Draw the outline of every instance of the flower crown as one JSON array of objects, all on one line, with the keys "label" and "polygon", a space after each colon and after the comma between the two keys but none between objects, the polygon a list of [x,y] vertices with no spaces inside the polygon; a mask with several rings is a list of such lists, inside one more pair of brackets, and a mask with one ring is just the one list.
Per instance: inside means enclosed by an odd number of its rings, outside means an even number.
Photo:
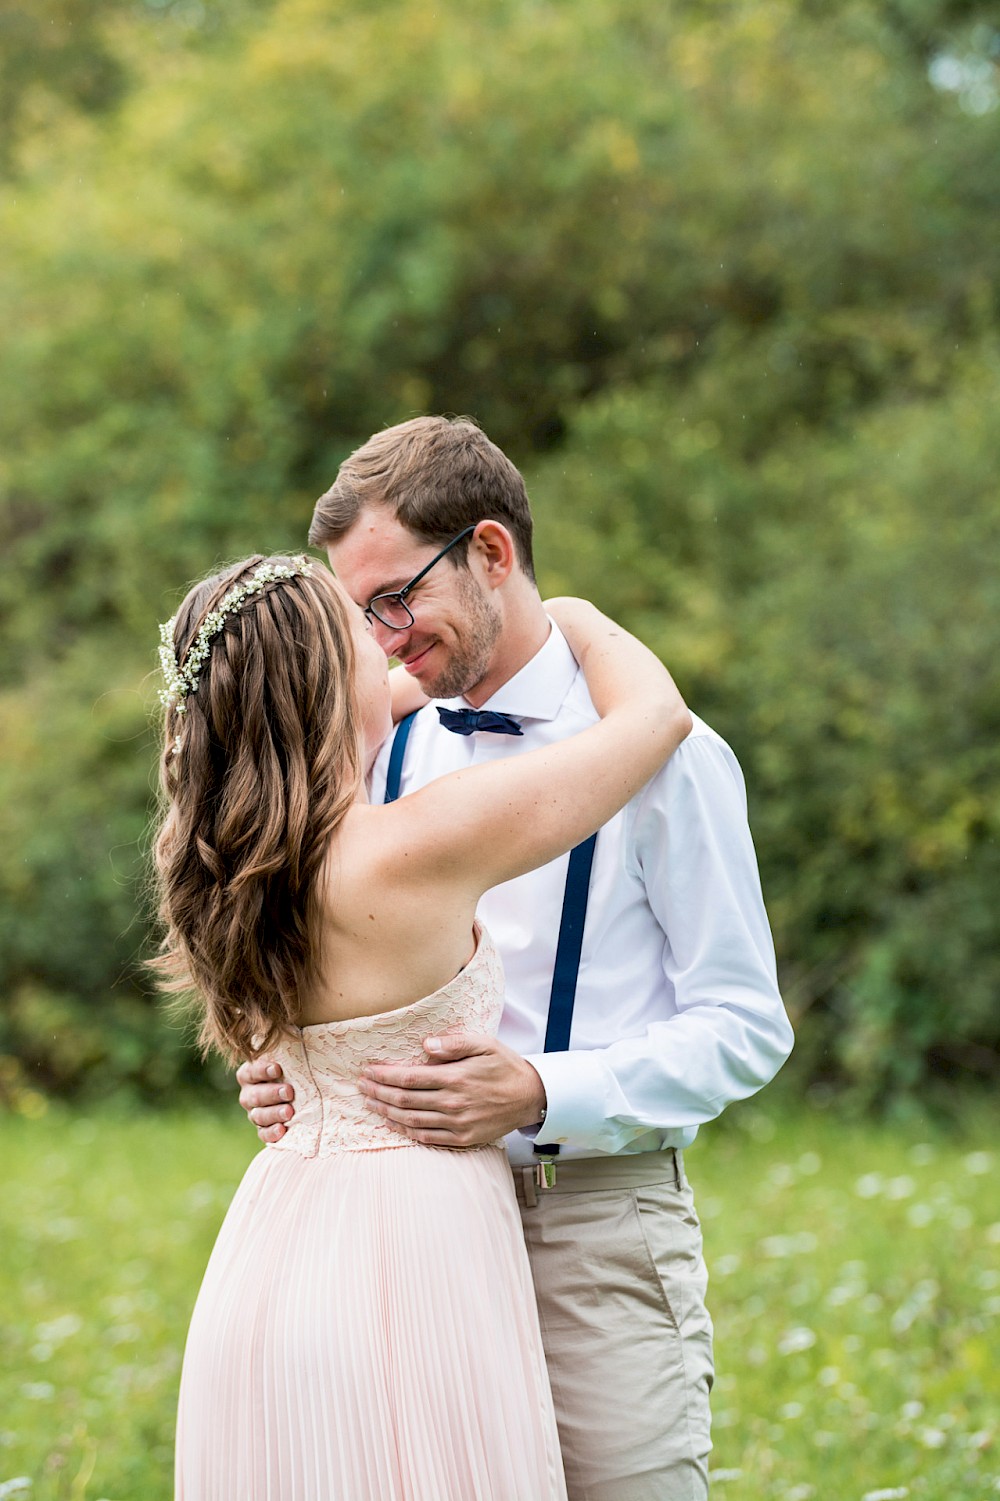
[{"label": "flower crown", "polygon": [[[286,563],[263,563],[256,568],[249,578],[235,585],[204,619],[182,665],[178,663],[173,646],[177,615],[159,626],[160,641],[159,656],[166,686],[158,694],[165,709],[173,706],[178,715],[186,714],[186,698],[196,690],[201,670],[209,654],[211,641],[223,628],[227,617],[237,612],[247,599],[262,592],[271,583],[308,574],[312,560],[300,555]],[[179,738],[174,747],[175,754],[179,747]]]}]

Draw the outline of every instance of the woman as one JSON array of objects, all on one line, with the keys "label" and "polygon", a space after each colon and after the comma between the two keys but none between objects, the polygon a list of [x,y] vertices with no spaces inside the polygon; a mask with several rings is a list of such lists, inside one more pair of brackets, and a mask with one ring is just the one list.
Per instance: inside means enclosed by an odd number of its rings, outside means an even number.
[{"label": "woman", "polygon": [[155,852],[166,935],[157,965],[167,987],[200,995],[203,1041],[233,1059],[272,1051],[296,1087],[297,1111],[291,1130],[251,1164],[220,1232],[192,1319],[181,1386],[176,1471],[179,1501],[556,1501],[565,1491],[530,1279],[506,1158],[498,1145],[459,1152],[416,1144],[366,1108],[357,1081],[369,1061],[420,1061],[424,1038],[453,1029],[495,1032],[502,1006],[502,977],[491,939],[474,921],[483,891],[554,858],[592,833],[640,790],[685,735],[691,722],[666,672],[644,647],[583,602],[565,601],[552,609],[583,669],[601,722],[568,742],[446,777],[390,806],[369,806],[364,780],[391,722],[386,663],[359,610],[324,567],[302,559],[252,558],[195,587],[162,633],[166,718],[162,779],[167,805]]}]

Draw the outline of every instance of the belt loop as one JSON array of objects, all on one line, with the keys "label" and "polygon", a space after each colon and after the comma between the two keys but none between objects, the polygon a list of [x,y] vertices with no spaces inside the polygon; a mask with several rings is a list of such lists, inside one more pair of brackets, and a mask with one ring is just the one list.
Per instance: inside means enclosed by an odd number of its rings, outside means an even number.
[{"label": "belt loop", "polygon": [[519,1170],[521,1178],[525,1205],[529,1208],[537,1207],[537,1198],[535,1178],[535,1171],[533,1167],[523,1167]]},{"label": "belt loop", "polygon": [[681,1155],[677,1148],[672,1148],[673,1160],[675,1179],[675,1185],[677,1189],[681,1189],[684,1185],[683,1181],[682,1162]]}]

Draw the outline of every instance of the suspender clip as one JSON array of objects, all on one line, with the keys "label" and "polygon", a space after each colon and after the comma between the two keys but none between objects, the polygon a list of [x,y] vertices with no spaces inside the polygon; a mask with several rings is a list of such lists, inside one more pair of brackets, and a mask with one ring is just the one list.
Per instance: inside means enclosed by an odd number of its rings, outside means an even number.
[{"label": "suspender clip", "polygon": [[540,1189],[552,1189],[556,1183],[556,1165],[553,1159],[539,1159],[534,1166],[534,1177],[536,1187]]}]

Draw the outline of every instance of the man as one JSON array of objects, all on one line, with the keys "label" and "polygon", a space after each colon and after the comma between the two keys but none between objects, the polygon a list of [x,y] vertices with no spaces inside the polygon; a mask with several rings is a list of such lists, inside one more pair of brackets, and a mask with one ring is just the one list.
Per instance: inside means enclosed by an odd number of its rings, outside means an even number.
[{"label": "man", "polygon": [[[706,1494],[712,1354],[700,1233],[681,1157],[702,1123],[767,1082],[786,1059],[793,1038],[778,990],[739,766],[726,744],[697,719],[692,732],[660,774],[585,848],[489,893],[479,909],[505,961],[506,1003],[499,1039],[465,1036],[426,1040],[427,1065],[371,1068],[361,1084],[373,1107],[418,1141],[458,1148],[506,1136],[532,1268],[571,1501],[701,1501]],[[385,652],[399,659],[431,703],[415,715],[406,745],[388,743],[376,764],[372,798],[404,794],[451,770],[551,743],[586,727],[596,716],[577,665],[545,612],[534,582],[530,507],[520,473],[471,421],[421,417],[378,434],[351,456],[315,509],[309,542],[327,548],[333,570],[368,617]],[[264,1060],[240,1068],[241,1100],[265,1140],[275,1140],[292,1114],[291,1093]]]}]

